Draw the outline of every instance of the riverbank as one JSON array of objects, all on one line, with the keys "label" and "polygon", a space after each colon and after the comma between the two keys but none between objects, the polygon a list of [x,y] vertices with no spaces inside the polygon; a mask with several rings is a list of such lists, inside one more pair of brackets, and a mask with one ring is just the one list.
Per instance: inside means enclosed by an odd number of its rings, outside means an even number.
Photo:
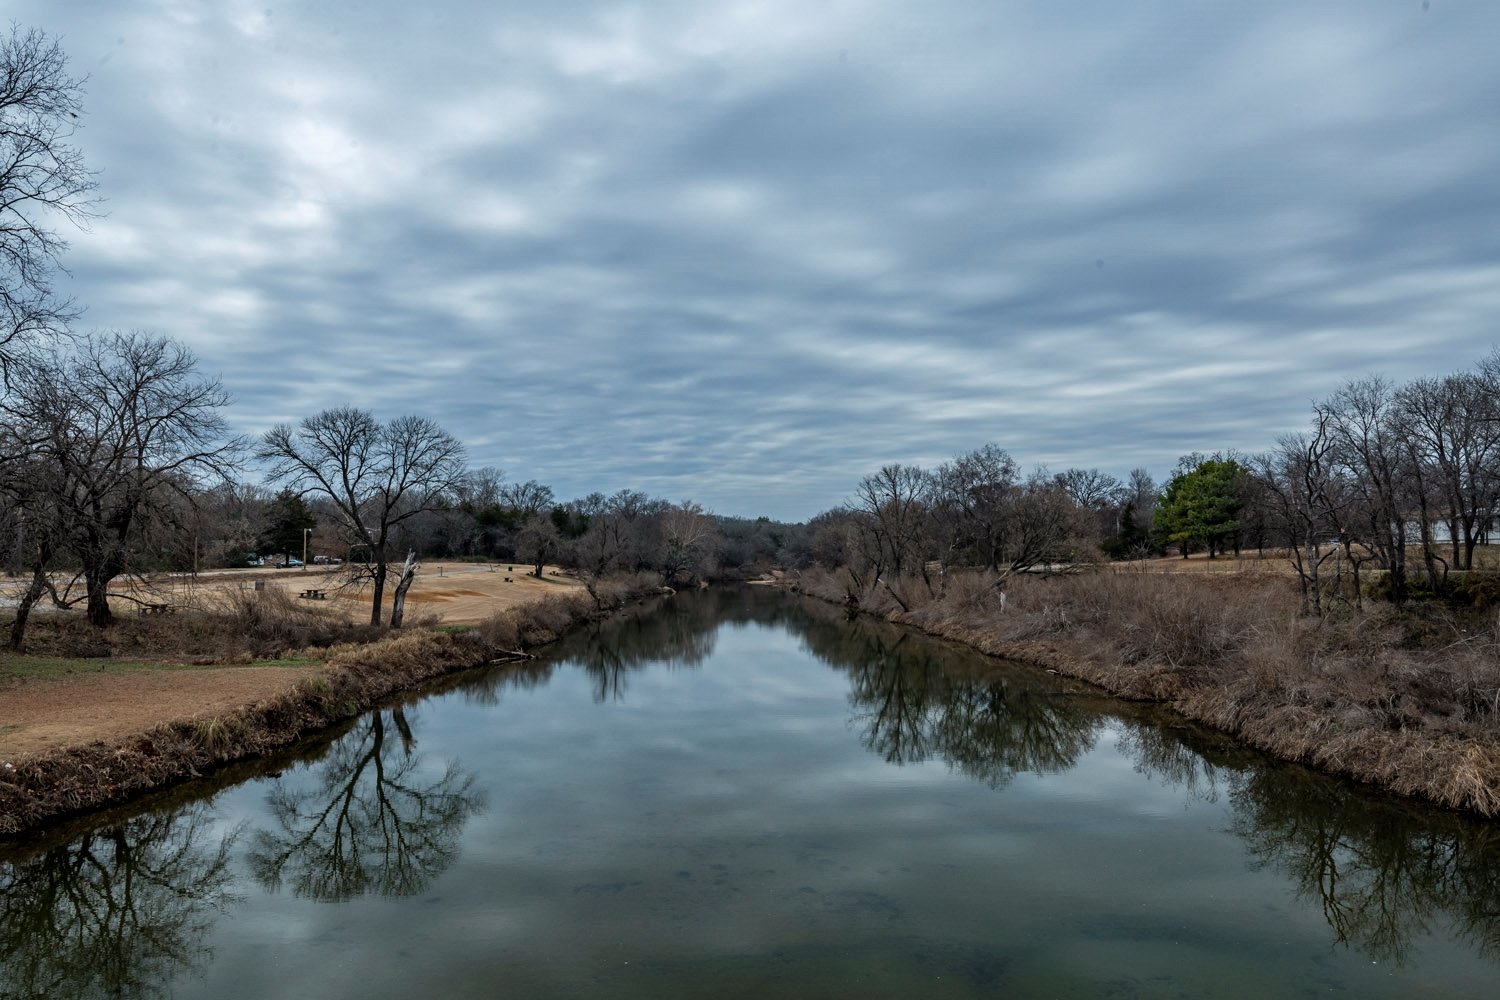
[{"label": "riverbank", "polygon": [[[367,641],[350,642],[318,649],[319,660],[290,668],[297,674],[275,693],[215,714],[174,718],[130,734],[24,755],[0,762],[0,836],[12,837],[74,814],[128,801],[149,791],[198,776],[225,763],[267,753],[375,707],[394,694],[439,676],[494,661],[518,659],[583,623],[608,615],[659,588],[634,579],[597,587],[598,601],[579,590],[515,605],[474,626],[416,628]],[[276,670],[252,665],[230,669],[246,671]],[[111,674],[84,675],[81,684]]]},{"label": "riverbank", "polygon": [[1130,573],[1008,579],[1003,591],[982,574],[953,574],[944,590],[929,591],[919,581],[853,595],[844,575],[811,571],[789,585],[800,591],[967,645],[987,654],[1030,663],[1092,683],[1122,698],[1159,702],[1275,756],[1443,806],[1490,817],[1500,814],[1500,628],[1496,615],[1374,605],[1318,619],[1299,616],[1295,582],[1266,577],[1212,578]]}]

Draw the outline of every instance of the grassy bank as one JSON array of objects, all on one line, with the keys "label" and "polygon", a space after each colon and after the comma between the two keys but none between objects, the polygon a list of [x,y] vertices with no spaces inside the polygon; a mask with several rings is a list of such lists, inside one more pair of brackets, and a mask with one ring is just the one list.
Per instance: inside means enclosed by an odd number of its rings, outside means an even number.
[{"label": "grassy bank", "polygon": [[[1092,682],[1124,698],[1161,702],[1277,756],[1376,785],[1390,791],[1490,817],[1500,814],[1500,617],[1441,606],[1348,608],[1322,620],[1300,616],[1295,581],[1256,576],[1229,578],[1136,573],[1097,574],[1049,578],[1011,577],[1002,591],[991,576],[955,573],[935,594],[917,581],[852,596],[857,609],[960,642],[992,655],[1025,661]],[[795,584],[804,593],[843,604],[852,600],[845,576],[811,570]]]},{"label": "grassy bank", "polygon": [[[0,770],[0,836],[11,836],[80,812],[118,803],[235,760],[269,752],[378,705],[393,694],[439,676],[520,653],[552,641],[582,623],[616,611],[629,601],[658,589],[650,581],[630,579],[598,587],[598,601],[581,592],[557,596],[510,609],[475,627],[460,629],[417,628],[379,638],[324,646],[317,651],[327,668],[277,696],[210,719],[168,722],[123,741],[90,744],[19,758]],[[308,638],[293,631],[287,638]]]}]

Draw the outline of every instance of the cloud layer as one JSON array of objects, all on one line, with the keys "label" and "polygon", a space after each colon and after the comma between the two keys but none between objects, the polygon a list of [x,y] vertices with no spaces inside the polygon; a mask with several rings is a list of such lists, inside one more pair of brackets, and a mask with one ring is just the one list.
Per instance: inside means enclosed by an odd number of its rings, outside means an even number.
[{"label": "cloud layer", "polygon": [[1500,8],[1486,3],[1181,4],[763,3],[324,5],[246,3],[50,4],[30,0],[12,15],[61,38],[74,70],[90,75],[83,143],[109,214],[71,242],[69,286],[93,326],[148,329],[187,341],[237,396],[231,419],[248,434],[340,402],[431,416],[470,444],[473,461],[551,483],[561,495],[631,486],[735,513],[801,519],[842,500],[861,474],[888,460],[932,463],[992,440],[1026,462],[1165,472],[1184,451],[1265,447],[1346,377],[1377,371],[1398,378],[1456,370],[1491,350],[1500,295],[1500,63],[1491,57]]}]

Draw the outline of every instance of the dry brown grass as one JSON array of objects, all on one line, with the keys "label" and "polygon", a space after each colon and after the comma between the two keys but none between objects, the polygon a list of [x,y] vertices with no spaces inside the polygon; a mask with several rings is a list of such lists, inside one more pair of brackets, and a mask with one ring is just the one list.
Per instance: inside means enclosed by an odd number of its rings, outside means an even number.
[{"label": "dry brown grass", "polygon": [[[861,609],[1001,656],[1028,661],[1088,680],[1126,698],[1167,702],[1185,715],[1209,723],[1271,753],[1441,804],[1490,816],[1500,814],[1500,626],[1494,612],[1462,613],[1443,606],[1343,608],[1322,620],[1301,616],[1295,582],[1275,574],[1222,576],[1116,572],[1047,578],[1011,576],[1001,589],[991,575],[955,574],[940,595],[907,581],[892,587],[912,609],[903,613],[884,587],[859,596]],[[849,578],[812,570],[799,581],[800,590],[845,604]]]}]

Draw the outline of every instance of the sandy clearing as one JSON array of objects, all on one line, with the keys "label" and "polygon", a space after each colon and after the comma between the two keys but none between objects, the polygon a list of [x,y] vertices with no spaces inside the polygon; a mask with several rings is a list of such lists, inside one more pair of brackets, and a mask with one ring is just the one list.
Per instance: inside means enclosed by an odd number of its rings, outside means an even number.
[{"label": "sandy clearing", "polygon": [[[352,622],[368,620],[371,590],[346,586],[342,571],[313,565],[304,569],[249,569],[204,571],[198,574],[159,574],[143,581],[120,581],[112,589],[112,604],[117,615],[133,614],[140,604],[168,604],[188,607],[209,605],[232,593],[275,587],[297,596],[305,590],[319,590],[329,595],[316,606],[346,615]],[[580,590],[583,585],[554,566],[545,567],[541,579],[530,575],[528,566],[437,561],[422,564],[408,595],[408,620],[434,614],[447,624],[476,624],[496,613],[549,595]],[[25,581],[15,580],[0,586],[0,605],[24,588]],[[383,613],[388,618],[393,579],[387,585]],[[50,613],[44,601],[33,613]]]}]

